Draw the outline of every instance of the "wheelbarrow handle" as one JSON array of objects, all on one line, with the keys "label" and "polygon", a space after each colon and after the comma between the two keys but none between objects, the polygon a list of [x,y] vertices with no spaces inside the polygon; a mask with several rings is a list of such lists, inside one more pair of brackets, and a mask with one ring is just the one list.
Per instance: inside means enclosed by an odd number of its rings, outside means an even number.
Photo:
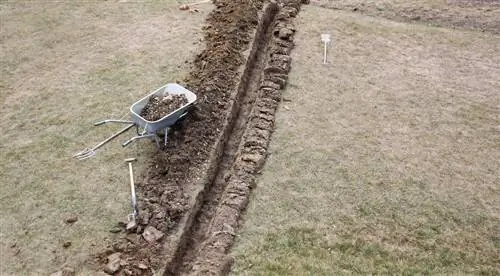
[{"label": "wheelbarrow handle", "polygon": [[119,120],[109,119],[107,120],[99,121],[95,123],[94,122],[94,126],[98,126],[108,123],[120,123],[127,124],[131,124],[135,123],[133,121],[125,120]]},{"label": "wheelbarrow handle", "polygon": [[95,150],[99,148],[110,141],[117,137],[128,130],[134,126],[135,126],[135,124],[131,124],[127,126],[114,134],[94,147],[92,150]]},{"label": "wheelbarrow handle", "polygon": [[131,143],[137,140],[147,138],[154,137],[157,135],[155,134],[147,134],[143,135],[135,136],[126,141],[122,143],[122,147],[125,147]]}]

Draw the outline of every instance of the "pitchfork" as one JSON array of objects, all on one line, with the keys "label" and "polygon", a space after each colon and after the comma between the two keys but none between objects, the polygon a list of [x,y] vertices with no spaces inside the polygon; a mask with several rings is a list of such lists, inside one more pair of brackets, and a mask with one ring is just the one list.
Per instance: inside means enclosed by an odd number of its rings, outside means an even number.
[{"label": "pitchfork", "polygon": [[92,148],[87,148],[73,155],[73,157],[78,159],[79,160],[83,160],[91,157],[96,155],[96,150],[128,130],[136,125],[135,123],[131,121],[119,120],[104,120],[106,121],[101,121],[94,124],[96,126],[101,125],[103,124],[111,121],[119,123],[129,123],[131,124],[127,126],[106,139],[98,144]]}]

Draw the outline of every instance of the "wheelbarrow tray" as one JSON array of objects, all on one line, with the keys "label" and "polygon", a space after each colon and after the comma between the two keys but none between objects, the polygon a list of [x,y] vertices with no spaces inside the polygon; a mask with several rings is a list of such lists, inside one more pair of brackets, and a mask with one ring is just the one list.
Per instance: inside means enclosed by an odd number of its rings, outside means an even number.
[{"label": "wheelbarrow tray", "polygon": [[[180,85],[176,83],[170,83],[163,86],[134,103],[130,108],[131,116],[132,120],[139,126],[145,128],[146,132],[150,134],[155,133],[160,130],[164,130],[173,125],[181,118],[196,101],[197,98],[195,94]],[[147,120],[140,115],[141,112],[147,104],[150,98],[155,95],[164,96],[168,94],[179,95],[184,95],[189,102],[176,110],[155,121],[151,121]]]}]

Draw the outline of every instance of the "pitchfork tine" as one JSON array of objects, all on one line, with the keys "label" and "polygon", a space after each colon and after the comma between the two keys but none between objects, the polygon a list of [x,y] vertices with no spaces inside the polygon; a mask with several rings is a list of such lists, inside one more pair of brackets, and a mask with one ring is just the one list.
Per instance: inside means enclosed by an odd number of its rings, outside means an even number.
[{"label": "pitchfork tine", "polygon": [[80,160],[82,160],[93,156],[96,154],[95,150],[96,150],[102,146],[115,138],[128,130],[134,126],[135,126],[135,124],[131,124],[127,126],[98,144],[91,149],[86,149],[72,156]]},{"label": "pitchfork tine", "polygon": [[76,157],[79,160],[83,160],[91,157],[95,155],[97,153],[94,151],[89,151],[87,152],[86,152]]}]

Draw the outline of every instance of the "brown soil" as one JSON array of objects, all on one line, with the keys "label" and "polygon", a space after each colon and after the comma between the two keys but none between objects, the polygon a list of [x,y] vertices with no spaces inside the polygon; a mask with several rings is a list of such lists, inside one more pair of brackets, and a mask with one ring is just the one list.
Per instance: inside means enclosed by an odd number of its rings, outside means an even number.
[{"label": "brown soil", "polygon": [[156,121],[160,119],[188,103],[188,101],[185,95],[176,95],[170,94],[163,97],[156,95],[151,97],[146,105],[141,112],[141,116],[145,119],[149,121]]}]

